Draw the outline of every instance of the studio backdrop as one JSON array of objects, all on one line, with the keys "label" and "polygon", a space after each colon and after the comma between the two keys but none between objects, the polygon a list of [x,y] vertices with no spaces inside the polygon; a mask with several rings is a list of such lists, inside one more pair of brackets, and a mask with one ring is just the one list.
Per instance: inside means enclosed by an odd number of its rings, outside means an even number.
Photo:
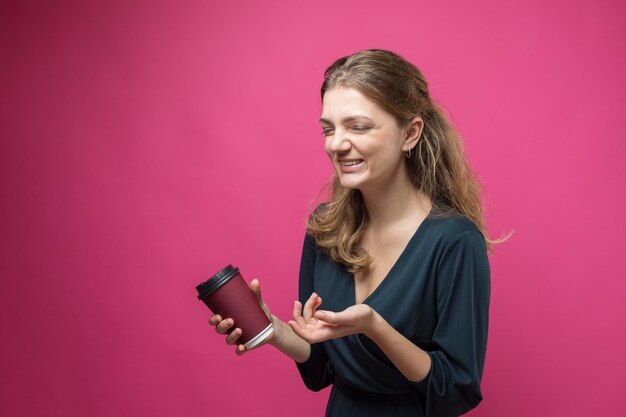
[{"label": "studio backdrop", "polygon": [[365,48],[389,48],[421,67],[434,97],[444,106],[464,140],[466,152],[483,185],[488,227],[493,238],[514,232],[491,256],[492,286],[489,343],[483,383],[484,401],[470,416],[626,416],[624,401],[626,366],[625,193],[626,9],[621,1],[329,1],[41,1],[3,1],[0,7],[0,272],[2,280],[0,326],[0,416],[96,417],[113,416],[322,416],[329,391],[307,392],[292,361],[268,346],[238,358],[208,324],[209,310],[196,299],[195,286],[229,263],[239,267],[246,279],[259,278],[267,304],[281,319],[288,319],[297,293],[297,279],[306,219],[333,170],[322,149],[320,88],[325,68],[340,57]]}]

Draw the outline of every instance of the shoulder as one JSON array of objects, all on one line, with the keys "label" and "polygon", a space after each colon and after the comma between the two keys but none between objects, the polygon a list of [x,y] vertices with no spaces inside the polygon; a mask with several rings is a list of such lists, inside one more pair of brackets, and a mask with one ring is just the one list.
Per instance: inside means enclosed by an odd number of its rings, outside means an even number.
[{"label": "shoulder", "polygon": [[472,277],[488,286],[490,272],[486,240],[478,227],[467,217],[459,215],[450,215],[452,216],[430,218],[428,238],[440,283],[447,283],[440,287],[445,289],[445,285],[453,285],[459,274]]},{"label": "shoulder", "polygon": [[[305,246],[317,248],[315,236],[311,232],[312,226],[318,224],[325,213],[328,209],[329,202],[322,202],[317,205],[314,209],[309,211],[309,214],[307,220],[307,228],[305,238]],[[315,227],[312,228],[316,229]]]},{"label": "shoulder", "polygon": [[444,238],[453,239],[458,236],[467,232],[474,232],[483,235],[475,223],[465,216],[456,214],[447,216],[439,215],[429,216],[428,218],[430,231],[435,234]]},{"label": "shoulder", "polygon": [[449,247],[457,246],[461,241],[461,244],[468,244],[486,248],[486,244],[485,239],[479,228],[469,218],[456,214],[444,216],[442,215],[429,216],[427,220],[428,222],[427,232],[429,242],[435,247],[442,251],[446,251]]}]

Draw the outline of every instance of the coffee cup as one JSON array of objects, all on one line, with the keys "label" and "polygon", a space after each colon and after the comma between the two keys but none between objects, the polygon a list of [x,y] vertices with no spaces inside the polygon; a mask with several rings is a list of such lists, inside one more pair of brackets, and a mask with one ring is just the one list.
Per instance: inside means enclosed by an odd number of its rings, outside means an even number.
[{"label": "coffee cup", "polygon": [[234,320],[233,328],[237,327],[241,329],[242,333],[238,340],[239,344],[244,344],[246,349],[251,349],[259,345],[273,333],[273,328],[269,319],[259,304],[254,294],[245,281],[238,268],[229,264],[206,281],[195,287],[198,292],[198,299],[204,302],[214,314],[219,314],[223,319],[230,318]]}]

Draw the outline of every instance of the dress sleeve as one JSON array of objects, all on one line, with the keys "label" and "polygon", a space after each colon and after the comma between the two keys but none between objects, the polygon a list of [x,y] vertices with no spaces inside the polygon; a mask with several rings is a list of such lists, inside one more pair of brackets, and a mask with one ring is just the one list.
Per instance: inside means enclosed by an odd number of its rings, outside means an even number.
[{"label": "dress sleeve", "polygon": [[428,376],[422,381],[417,383],[417,389],[426,396],[426,416],[433,417],[458,416],[474,408],[482,399],[480,384],[482,376],[486,352],[490,290],[490,273],[484,236],[476,231],[464,231],[449,243],[438,264],[436,287],[437,324],[433,336],[433,350],[428,352],[433,362]]},{"label": "dress sleeve", "polygon": [[[311,344],[311,352],[307,361],[300,363],[296,362],[297,367],[302,378],[307,388],[314,391],[318,391],[330,385],[333,381],[334,372],[326,354],[323,342],[319,343]],[[317,255],[317,249],[315,245],[313,237],[307,234],[304,242],[300,268],[299,281],[299,300],[303,305],[314,290],[314,272]]]}]

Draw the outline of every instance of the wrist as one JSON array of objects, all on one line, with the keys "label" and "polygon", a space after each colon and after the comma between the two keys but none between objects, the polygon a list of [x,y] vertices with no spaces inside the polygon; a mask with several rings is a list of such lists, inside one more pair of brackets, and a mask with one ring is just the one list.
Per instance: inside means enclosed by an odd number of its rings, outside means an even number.
[{"label": "wrist", "polygon": [[371,316],[370,316],[368,325],[364,332],[367,337],[375,341],[383,329],[386,324],[387,324],[383,317],[372,308],[370,306],[371,312]]},{"label": "wrist", "polygon": [[268,340],[268,344],[277,347],[280,343],[280,341],[283,337],[284,329],[283,325],[285,324],[281,320],[272,314],[270,314],[270,321],[272,325],[273,329],[273,336]]},{"label": "wrist", "polygon": [[288,324],[277,317],[271,314],[270,320],[274,329],[274,333],[268,343],[297,362],[305,362],[309,357],[311,352],[309,343],[297,336]]}]

